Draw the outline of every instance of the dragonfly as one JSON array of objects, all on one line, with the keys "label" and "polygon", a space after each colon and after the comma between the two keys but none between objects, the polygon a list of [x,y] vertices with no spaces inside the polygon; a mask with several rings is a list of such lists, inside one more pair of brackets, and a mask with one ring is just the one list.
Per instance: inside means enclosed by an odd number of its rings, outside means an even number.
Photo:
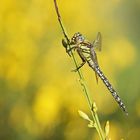
[{"label": "dragonfly", "polygon": [[[109,81],[104,74],[100,68],[98,62],[96,53],[95,51],[97,47],[101,52],[102,40],[101,34],[102,33],[98,32],[96,39],[91,43],[86,39],[85,38],[80,32],[76,32],[78,33],[75,33],[68,43],[63,39],[62,40],[62,44],[66,49],[66,51],[71,57],[70,53],[73,49],[74,51],[76,50],[82,61],[82,63],[81,64],[77,66],[77,68],[72,71],[76,71],[74,72],[78,71],[85,63],[88,63],[89,67],[91,67],[95,73],[96,79],[98,83],[98,76],[102,80],[105,85],[122,110],[128,115],[128,113],[124,104],[120,97]],[[69,49],[69,45],[71,46]]]}]

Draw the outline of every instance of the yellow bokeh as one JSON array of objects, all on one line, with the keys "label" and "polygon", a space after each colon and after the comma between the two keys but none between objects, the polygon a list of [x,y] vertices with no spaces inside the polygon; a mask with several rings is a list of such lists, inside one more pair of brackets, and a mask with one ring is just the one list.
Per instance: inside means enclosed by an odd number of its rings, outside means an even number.
[{"label": "yellow bokeh", "polygon": [[[35,101],[33,108],[36,120],[43,126],[50,125],[52,124],[50,123],[55,123],[56,119],[57,121],[57,117],[60,107],[60,102],[59,104],[60,100],[58,96],[59,94],[58,90],[52,87],[48,87],[48,89],[47,86],[44,87],[43,87],[38,91]],[[56,93],[58,94],[56,97]]]},{"label": "yellow bokeh", "polygon": [[[53,1],[47,0],[6,0],[0,2],[0,96],[0,108],[1,112],[0,119],[0,139],[7,140],[33,139],[31,140],[41,139],[54,140],[58,139],[62,140],[79,139],[99,139],[95,129],[90,129],[87,127],[88,123],[80,118],[77,111],[82,110],[90,116],[90,111],[88,107],[87,101],[79,83],[79,76],[71,71],[75,66],[71,58],[66,54],[65,49],[61,43],[63,35],[57,19]],[[102,51],[97,53],[99,64],[103,72],[118,92],[121,97],[126,101],[126,105],[130,113],[130,118],[125,118],[107,89],[100,79],[97,85],[94,72],[86,65],[81,69],[91,93],[91,98],[96,102],[101,123],[103,128],[105,120],[111,121],[110,133],[110,137],[115,140],[123,138],[125,139],[133,137],[133,131],[136,139],[140,137],[138,132],[140,128],[137,124],[139,120],[140,113],[139,109],[140,105],[139,96],[139,72],[140,66],[138,61],[140,55],[139,50],[139,10],[140,6],[138,1],[114,0],[107,1],[97,0],[93,1],[79,0],[73,0],[69,1],[61,0],[58,3],[64,25],[70,38],[76,32],[81,32],[92,43],[99,31],[102,35]],[[78,63],[82,62],[77,55]]]},{"label": "yellow bokeh", "polygon": [[121,38],[117,40],[115,41],[117,42],[112,42],[110,46],[111,46],[110,49],[111,47],[110,56],[111,54],[110,58],[113,58],[113,62],[117,64],[117,66],[118,70],[120,68],[125,68],[127,66],[131,66],[134,62],[136,59],[136,51],[133,45],[127,40],[122,37],[123,38]]}]

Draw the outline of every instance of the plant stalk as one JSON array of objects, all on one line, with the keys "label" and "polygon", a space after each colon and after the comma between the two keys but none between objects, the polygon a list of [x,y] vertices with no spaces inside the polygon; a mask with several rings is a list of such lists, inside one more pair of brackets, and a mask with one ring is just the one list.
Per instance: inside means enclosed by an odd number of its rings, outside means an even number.
[{"label": "plant stalk", "polygon": [[[101,140],[105,140],[105,136],[103,131],[101,127],[101,125],[99,121],[99,120],[97,113],[98,112],[93,109],[93,105],[88,89],[86,84],[84,80],[84,78],[81,71],[80,70],[80,69],[77,71],[79,76],[80,80],[79,80],[81,85],[83,89],[83,91],[86,97],[88,105],[90,109],[92,116],[92,118],[94,122],[96,127],[95,127],[98,133]],[[57,4],[56,0],[54,0],[54,3],[56,12],[58,19],[60,25],[64,36],[67,41],[67,42],[69,46],[70,49],[71,45],[70,47],[70,41],[65,29],[63,24],[61,18]],[[71,50],[71,55],[73,60],[76,67],[77,69],[78,67],[77,61],[76,59],[72,51]]]}]

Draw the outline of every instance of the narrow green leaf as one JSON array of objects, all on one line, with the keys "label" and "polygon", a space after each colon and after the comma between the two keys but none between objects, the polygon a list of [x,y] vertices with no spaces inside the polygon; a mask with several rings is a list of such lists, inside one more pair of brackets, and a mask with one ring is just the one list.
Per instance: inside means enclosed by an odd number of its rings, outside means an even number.
[{"label": "narrow green leaf", "polygon": [[97,107],[95,101],[92,105],[92,110],[95,114],[97,111]]},{"label": "narrow green leaf", "polygon": [[109,121],[107,121],[105,127],[105,134],[107,138],[109,134]]},{"label": "narrow green leaf", "polygon": [[79,110],[78,112],[79,114],[82,118],[91,122],[91,120],[86,113],[83,112]]}]

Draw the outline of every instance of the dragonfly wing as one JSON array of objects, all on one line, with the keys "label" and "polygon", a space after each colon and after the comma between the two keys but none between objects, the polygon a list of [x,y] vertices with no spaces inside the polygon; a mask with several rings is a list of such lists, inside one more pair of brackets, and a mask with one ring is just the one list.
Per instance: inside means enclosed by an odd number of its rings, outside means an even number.
[{"label": "dragonfly wing", "polygon": [[97,36],[93,43],[93,47],[99,49],[97,50],[101,51],[102,45],[102,41],[101,34],[102,33],[98,32]]},{"label": "dragonfly wing", "polygon": [[97,84],[98,84],[98,75],[95,71],[95,76]]},{"label": "dragonfly wing", "polygon": [[[95,70],[95,76],[97,84],[98,84],[98,75]],[[94,60],[97,65],[98,65],[97,55],[96,57],[95,55],[95,60]]]},{"label": "dragonfly wing", "polygon": [[[93,62],[95,67],[98,66],[98,62],[96,53],[95,53],[94,49],[91,49],[91,53],[90,51],[91,55],[91,58]],[[97,84],[98,84],[98,75],[95,70],[95,76]]]}]

